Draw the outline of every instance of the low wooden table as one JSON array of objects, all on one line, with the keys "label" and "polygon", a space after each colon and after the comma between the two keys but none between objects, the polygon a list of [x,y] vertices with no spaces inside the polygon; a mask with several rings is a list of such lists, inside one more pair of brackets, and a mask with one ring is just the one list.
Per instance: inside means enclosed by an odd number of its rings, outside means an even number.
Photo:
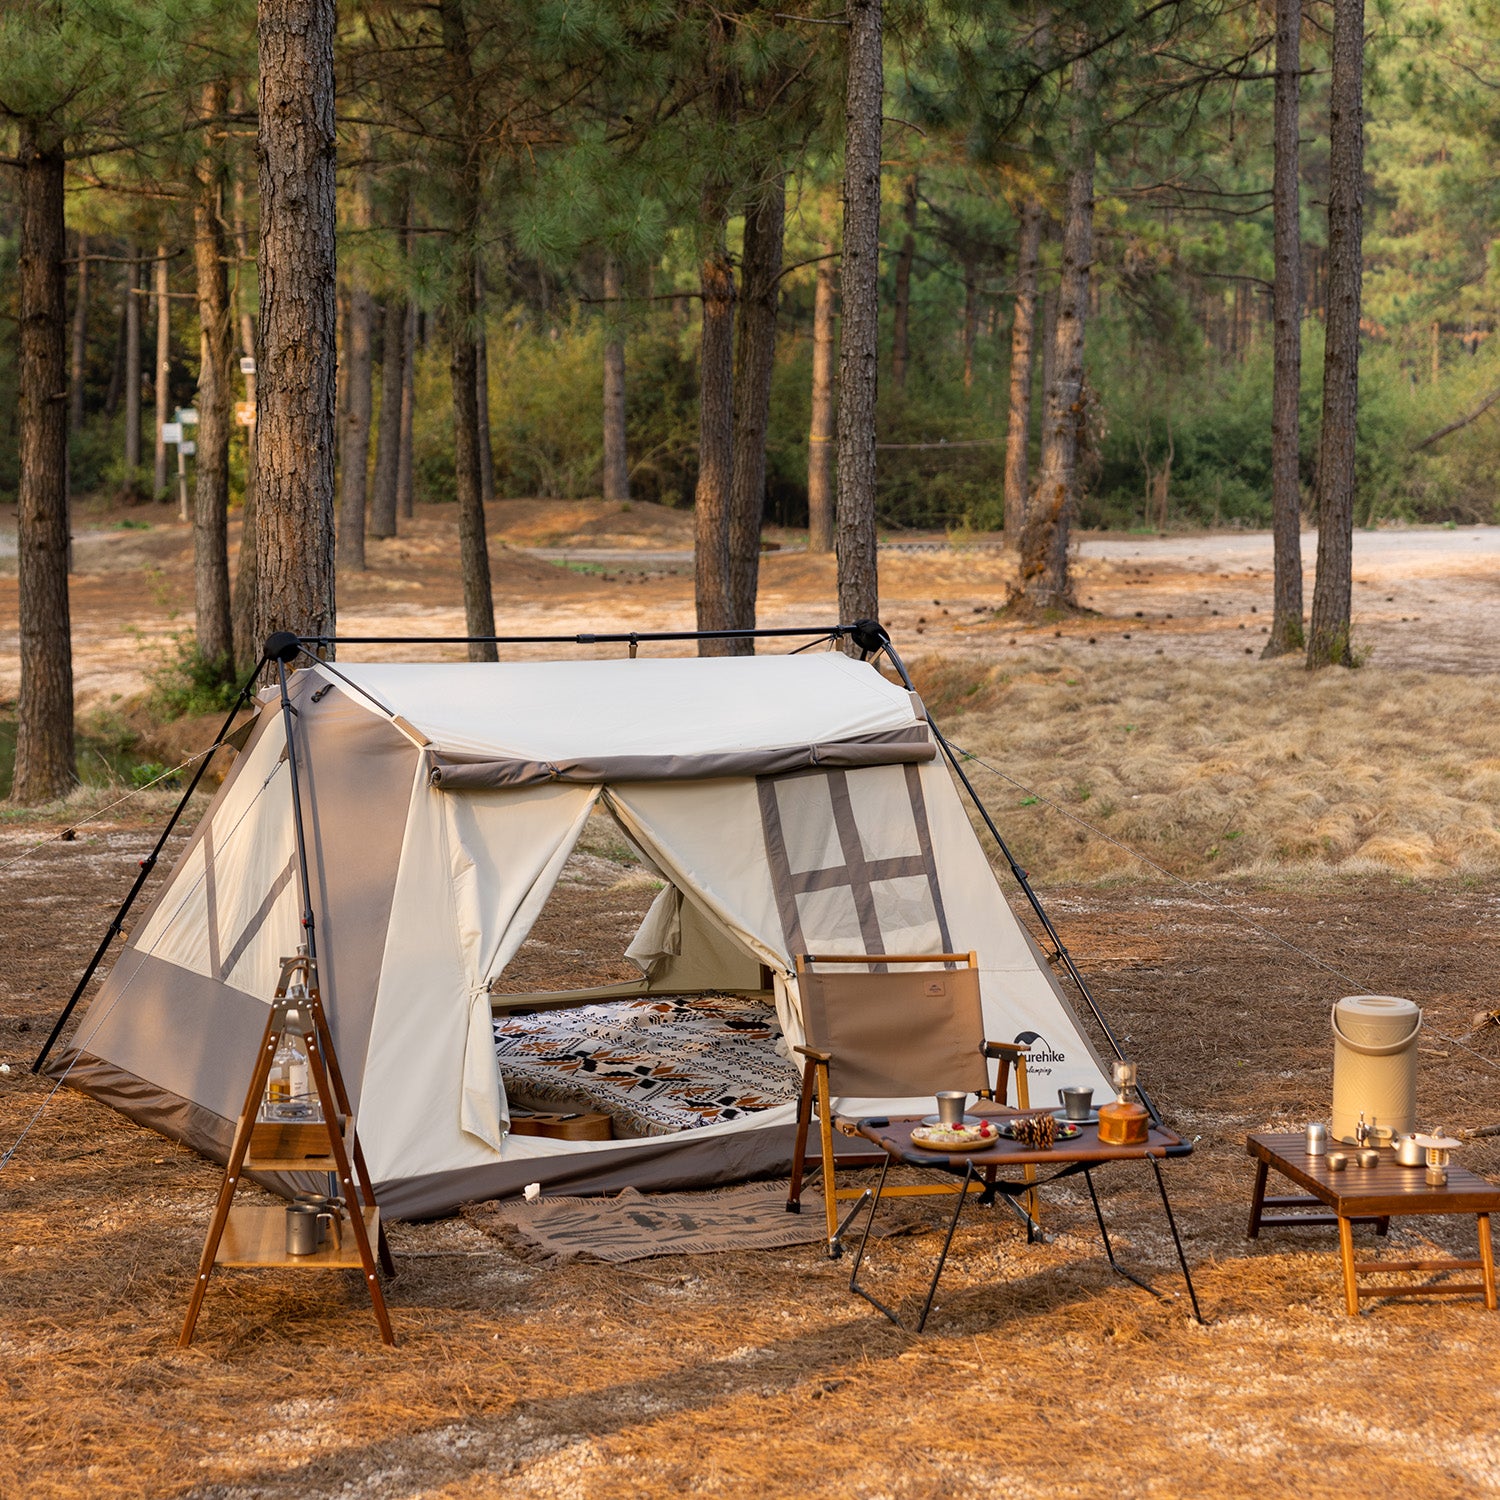
[{"label": "low wooden table", "polygon": [[[1326,1158],[1306,1155],[1303,1132],[1250,1134],[1246,1147],[1257,1165],[1247,1236],[1257,1238],[1261,1228],[1337,1224],[1347,1312],[1357,1316],[1360,1297],[1413,1297],[1482,1294],[1486,1309],[1497,1309],[1497,1292],[1489,1214],[1500,1210],[1500,1188],[1462,1167],[1449,1166],[1447,1185],[1437,1188],[1426,1183],[1425,1169],[1400,1167],[1390,1149],[1382,1149],[1378,1166],[1364,1169],[1352,1163],[1342,1171],[1330,1171]],[[1355,1261],[1352,1229],[1356,1222],[1374,1222],[1381,1233],[1391,1217],[1403,1215],[1447,1215],[1474,1214],[1477,1221],[1479,1258],[1411,1261]],[[1479,1269],[1482,1279],[1476,1283],[1427,1283],[1411,1286],[1360,1286],[1359,1275]],[[1266,1196],[1267,1176],[1272,1169],[1304,1190],[1305,1196]],[[1265,1213],[1267,1206],[1275,1210],[1328,1208],[1332,1213]],[[1330,1150],[1342,1149],[1337,1142],[1330,1142]]]},{"label": "low wooden table", "polygon": [[[924,1327],[971,1184],[983,1185],[982,1202],[1001,1194],[1013,1203],[1049,1183],[1078,1174],[1084,1175],[1111,1270],[1158,1296],[1154,1288],[1117,1263],[1091,1176],[1092,1168],[1117,1161],[1147,1160],[1152,1168],[1196,1320],[1203,1321],[1160,1168],[1161,1160],[1189,1155],[1193,1147],[1170,1130],[1153,1125],[1146,1142],[1127,1146],[1101,1144],[1096,1123],[1082,1126],[1080,1136],[1045,1149],[1029,1148],[1002,1137],[992,1147],[952,1153],[913,1144],[910,1136],[923,1117],[871,1117],[858,1122],[858,1133],[882,1148],[886,1156],[851,1272],[850,1287],[901,1327],[900,1317],[858,1283],[858,1274],[891,1163],[949,1173],[963,1179],[957,1191],[955,1208],[916,1329]],[[999,1123],[1022,1112],[983,1102],[970,1109],[971,1116],[989,1118]],[[1027,1167],[1038,1169],[1055,1168],[1050,1174],[1028,1178],[1022,1174]],[[1027,1212],[1028,1240],[1033,1239],[1037,1224]],[[1012,1179],[999,1176],[1008,1170],[1017,1173]]]}]

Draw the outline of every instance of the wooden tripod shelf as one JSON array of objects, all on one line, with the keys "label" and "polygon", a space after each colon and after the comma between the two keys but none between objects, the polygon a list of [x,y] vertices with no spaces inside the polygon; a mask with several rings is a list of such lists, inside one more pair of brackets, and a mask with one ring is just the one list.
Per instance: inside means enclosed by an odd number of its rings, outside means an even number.
[{"label": "wooden tripod shelf", "polygon": [[[215,1255],[215,1265],[223,1267],[289,1267],[301,1269],[363,1270],[361,1253],[350,1224],[345,1223],[341,1247],[331,1244],[309,1255],[292,1255],[285,1251],[285,1213],[283,1205],[266,1206],[243,1204],[232,1207]],[[378,1239],[380,1230],[379,1210],[375,1206],[362,1209],[367,1240],[373,1243]]]},{"label": "wooden tripod shelf", "polygon": [[[376,1266],[392,1277],[394,1269],[320,997],[315,962],[306,951],[285,960],[221,1184],[178,1346],[189,1346],[210,1278],[217,1268],[354,1270],[361,1273],[384,1343],[395,1343]],[[342,1204],[341,1241],[304,1256],[286,1250],[287,1208],[233,1203],[246,1169],[270,1172],[324,1173],[335,1179]],[[279,1044],[288,1036],[300,1039],[307,1055],[307,1071],[321,1112],[321,1119],[261,1120],[258,1116]]]}]

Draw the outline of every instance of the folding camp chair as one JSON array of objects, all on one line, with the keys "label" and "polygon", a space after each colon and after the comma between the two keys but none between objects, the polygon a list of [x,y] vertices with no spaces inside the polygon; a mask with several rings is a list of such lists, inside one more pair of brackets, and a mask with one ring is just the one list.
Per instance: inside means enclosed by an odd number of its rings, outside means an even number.
[{"label": "folding camp chair", "polygon": [[[913,955],[797,955],[795,960],[806,1045],[796,1047],[805,1060],[787,1211],[799,1212],[811,1117],[816,1104],[830,1257],[841,1254],[841,1237],[871,1195],[870,1190],[842,1189],[836,1185],[831,1095],[866,1098],[932,1096],[941,1090],[962,1089],[1004,1104],[1011,1065],[1015,1065],[1017,1107],[1030,1107],[1023,1046],[984,1039],[976,953]],[[887,1186],[885,1194],[906,1196],[965,1191],[965,1187],[940,1184]],[[840,1223],[838,1201],[857,1200]],[[815,965],[841,966],[842,972],[819,973]],[[996,1081],[990,1083],[989,1063],[997,1063]]]}]

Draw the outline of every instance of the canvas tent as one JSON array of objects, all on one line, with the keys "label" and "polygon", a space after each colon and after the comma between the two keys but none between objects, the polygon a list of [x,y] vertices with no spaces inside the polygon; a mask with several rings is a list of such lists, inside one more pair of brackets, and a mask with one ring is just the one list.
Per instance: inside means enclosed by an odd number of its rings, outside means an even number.
[{"label": "canvas tent", "polygon": [[[1104,1071],[1046,963],[1002,896],[917,697],[867,664],[833,651],[777,656],[506,663],[312,665],[289,676],[293,736],[322,991],[378,1199],[390,1217],[423,1216],[539,1182],[558,1192],[729,1181],[788,1167],[795,1107],[790,1101],[740,1119],[649,1138],[578,1142],[512,1134],[491,1027],[495,990],[546,901],[591,812],[607,812],[663,883],[631,948],[645,993],[705,984],[730,991],[758,987],[767,975],[786,1042],[800,1041],[794,953],[978,951],[987,1035],[1030,1043],[1038,1098],[1074,1082],[1105,1090]],[[282,958],[297,949],[301,912],[286,719],[271,693],[191,841],[52,1065],[77,1086],[150,1126],[224,1160]],[[847,1109],[895,1109],[902,1101],[845,1101]]]}]

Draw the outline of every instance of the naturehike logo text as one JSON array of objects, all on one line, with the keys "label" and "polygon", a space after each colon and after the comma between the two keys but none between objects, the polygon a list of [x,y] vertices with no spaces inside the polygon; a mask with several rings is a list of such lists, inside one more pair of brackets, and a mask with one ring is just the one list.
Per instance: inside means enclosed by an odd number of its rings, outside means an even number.
[{"label": "naturehike logo text", "polygon": [[1066,1062],[1066,1055],[1052,1048],[1051,1044],[1037,1032],[1025,1031],[1015,1036],[1015,1045],[1028,1047],[1027,1067],[1034,1067],[1038,1064],[1062,1064]]}]

